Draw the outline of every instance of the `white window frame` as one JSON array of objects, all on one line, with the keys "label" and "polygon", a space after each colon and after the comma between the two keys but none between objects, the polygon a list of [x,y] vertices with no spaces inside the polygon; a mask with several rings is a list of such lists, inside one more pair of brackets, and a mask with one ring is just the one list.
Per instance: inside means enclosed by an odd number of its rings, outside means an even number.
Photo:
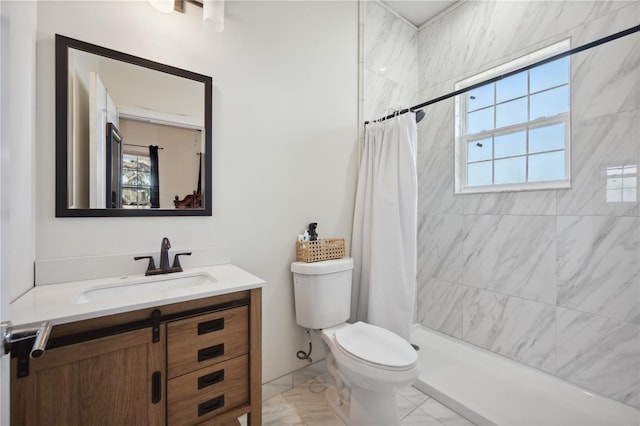
[{"label": "white window frame", "polygon": [[[455,97],[455,194],[482,193],[555,189],[566,189],[571,187],[570,123],[571,102],[570,98],[571,76],[569,75],[568,87],[569,95],[569,111],[550,117],[543,117],[534,120],[468,135],[466,133],[467,98],[466,93]],[[548,181],[539,181],[499,184],[467,186],[467,142],[493,136],[550,125],[563,122],[565,126],[565,175],[563,179]],[[570,50],[570,39],[566,39],[494,68],[460,81],[455,84],[456,91],[527,66],[566,51]],[[528,158],[531,154],[527,153],[524,155]]]}]

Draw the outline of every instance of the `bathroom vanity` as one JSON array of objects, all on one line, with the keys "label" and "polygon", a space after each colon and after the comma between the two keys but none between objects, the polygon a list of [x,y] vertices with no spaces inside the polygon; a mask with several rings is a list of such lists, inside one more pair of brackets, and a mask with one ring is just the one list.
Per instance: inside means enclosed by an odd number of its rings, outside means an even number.
[{"label": "bathroom vanity", "polygon": [[[228,263],[164,277],[118,277],[127,284],[112,280],[95,280],[36,287],[11,305],[18,323],[35,323],[46,318],[54,325],[43,357],[30,359],[31,341],[13,346],[11,364],[11,424],[16,425],[201,425],[237,425],[237,417],[247,414],[249,425],[261,425],[261,289],[263,281]],[[57,308],[59,317],[51,315]],[[120,284],[109,287],[108,282]]]}]

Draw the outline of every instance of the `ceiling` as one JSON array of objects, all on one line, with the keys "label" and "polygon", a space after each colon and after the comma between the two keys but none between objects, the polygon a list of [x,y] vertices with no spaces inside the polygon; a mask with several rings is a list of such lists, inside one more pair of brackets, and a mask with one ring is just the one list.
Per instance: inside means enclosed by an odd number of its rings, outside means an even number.
[{"label": "ceiling", "polygon": [[387,6],[418,27],[442,11],[450,6],[458,0],[383,0],[382,2]]}]

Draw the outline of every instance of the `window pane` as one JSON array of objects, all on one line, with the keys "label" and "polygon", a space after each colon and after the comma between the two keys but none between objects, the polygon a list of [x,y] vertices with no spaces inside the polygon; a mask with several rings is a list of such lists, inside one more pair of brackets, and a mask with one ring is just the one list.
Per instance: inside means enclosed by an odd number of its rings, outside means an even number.
[{"label": "window pane", "polygon": [[467,185],[469,186],[492,185],[492,164],[491,160],[486,162],[467,164]]},{"label": "window pane", "polygon": [[616,190],[607,190],[606,193],[606,198],[607,202],[611,203],[616,202],[622,202],[622,191],[618,189],[614,189]]},{"label": "window pane", "polygon": [[135,170],[124,169],[123,172],[123,179],[122,184],[125,186],[133,186],[137,185],[137,174]]},{"label": "window pane", "polygon": [[521,132],[516,132],[498,136],[495,137],[495,158],[507,157],[526,154],[526,131],[519,131]]},{"label": "window pane", "polygon": [[136,196],[135,189],[127,188],[122,188],[123,205],[128,205],[132,202],[136,202]]},{"label": "window pane", "polygon": [[559,85],[568,83],[569,73],[569,66],[568,59],[567,57],[530,69],[530,92],[533,93]]},{"label": "window pane", "polygon": [[527,82],[527,71],[519,73],[502,80],[496,82],[496,102],[501,102],[527,95],[528,91]]},{"label": "window pane", "polygon": [[609,189],[621,189],[623,180],[619,177],[611,177],[607,179],[607,183],[606,188]]},{"label": "window pane", "polygon": [[607,175],[609,176],[613,175],[630,174],[636,174],[637,172],[637,165],[627,165],[629,166],[625,166],[609,167],[607,169]]},{"label": "window pane", "polygon": [[494,161],[495,173],[494,184],[502,184],[522,182],[526,181],[526,156],[518,157]]},{"label": "window pane", "polygon": [[151,169],[150,161],[150,157],[138,157],[138,169],[144,172],[149,173]]},{"label": "window pane", "polygon": [[147,185],[147,186],[151,185],[151,176],[149,172],[139,172],[138,177],[138,185]]},{"label": "window pane", "polygon": [[622,191],[622,201],[625,202],[635,202],[636,200],[636,192],[637,192],[636,188],[624,188]]},{"label": "window pane", "polygon": [[485,138],[487,139],[476,140],[468,143],[467,162],[475,162],[483,160],[487,160],[492,158],[492,138]]},{"label": "window pane", "polygon": [[565,152],[563,151],[549,153],[532,155],[529,156],[529,181],[561,180],[565,178]]},{"label": "window pane", "polygon": [[539,93],[530,97],[530,103],[531,107],[530,116],[530,120],[534,120],[541,117],[550,117],[560,113],[567,112],[569,109],[569,97],[568,86],[563,86],[555,89]]},{"label": "window pane", "polygon": [[502,104],[496,106],[496,128],[500,128],[506,126],[528,121],[527,120],[527,97]]},{"label": "window pane", "polygon": [[637,178],[635,177],[625,177],[621,179],[623,180],[623,182],[622,186],[624,187],[622,188],[633,188],[635,189],[637,185]]},{"label": "window pane", "polygon": [[468,115],[467,130],[467,134],[471,134],[479,132],[483,130],[490,130],[494,128],[494,107],[484,109],[469,113]]},{"label": "window pane", "polygon": [[150,192],[151,192],[150,188],[139,188],[138,199],[139,204],[143,205],[147,205],[150,204]]},{"label": "window pane", "polygon": [[468,111],[472,111],[489,106],[494,104],[494,85],[495,84],[491,83],[472,90],[467,93]]},{"label": "window pane", "polygon": [[560,149],[564,149],[565,145],[565,126],[563,122],[549,126],[534,128],[530,129],[529,134],[529,152],[533,153],[538,152]]}]

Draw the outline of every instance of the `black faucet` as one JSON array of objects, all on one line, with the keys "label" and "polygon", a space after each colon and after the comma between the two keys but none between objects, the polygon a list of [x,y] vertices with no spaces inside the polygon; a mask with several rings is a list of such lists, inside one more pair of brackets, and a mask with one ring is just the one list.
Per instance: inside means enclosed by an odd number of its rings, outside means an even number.
[{"label": "black faucet", "polygon": [[164,237],[161,244],[160,255],[160,264],[159,269],[164,272],[160,273],[168,273],[170,268],[169,260],[169,256],[168,252],[171,247],[168,237]]},{"label": "black faucet", "polygon": [[160,267],[156,268],[154,261],[153,256],[138,256],[134,257],[134,260],[149,259],[149,263],[145,275],[147,276],[151,275],[166,274],[176,272],[182,272],[183,269],[179,261],[179,256],[186,255],[191,255],[191,252],[177,253],[174,257],[174,261],[172,266],[170,266],[169,259],[169,250],[171,247],[168,237],[164,237],[161,244],[160,257]]}]

